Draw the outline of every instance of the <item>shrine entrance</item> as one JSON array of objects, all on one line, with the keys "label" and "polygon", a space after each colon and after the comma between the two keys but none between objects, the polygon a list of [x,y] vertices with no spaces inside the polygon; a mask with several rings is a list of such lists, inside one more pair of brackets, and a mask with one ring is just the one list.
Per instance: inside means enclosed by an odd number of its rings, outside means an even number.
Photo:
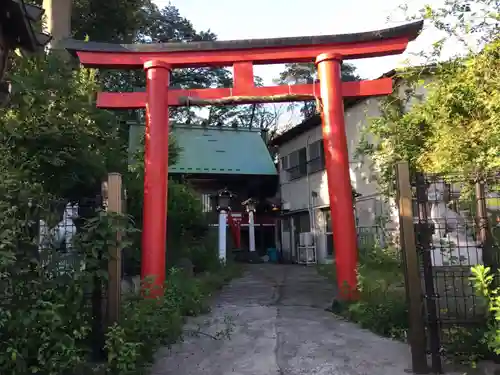
[{"label": "shrine entrance", "polygon": [[[146,70],[146,92],[120,93],[103,92],[98,94],[97,107],[111,109],[146,109],[144,199],[143,216],[141,278],[154,277],[153,285],[161,287],[165,279],[165,272],[168,165],[169,106],[185,106],[226,105],[317,100],[322,115],[322,126],[332,222],[336,253],[336,265],[340,297],[344,299],[356,299],[357,238],[352,203],[352,197],[343,105],[344,98],[387,95],[392,93],[392,80],[388,78],[351,82],[341,82],[341,62],[345,60],[400,54],[405,50],[409,42],[415,39],[422,29],[423,22],[419,21],[396,27],[370,32],[338,35],[265,39],[202,42],[124,45],[67,40],[61,46],[77,55],[84,66],[97,68],[142,69]],[[316,61],[319,83],[285,86],[255,87],[253,65],[258,65],[310,62]],[[168,86],[172,69],[233,66],[233,87],[227,88],[192,89],[172,89]]]}]

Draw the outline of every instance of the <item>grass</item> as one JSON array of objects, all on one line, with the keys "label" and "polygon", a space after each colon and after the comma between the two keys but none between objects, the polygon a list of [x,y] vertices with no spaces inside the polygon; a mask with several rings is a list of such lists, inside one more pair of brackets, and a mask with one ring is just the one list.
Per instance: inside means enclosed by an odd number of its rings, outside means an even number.
[{"label": "grass", "polygon": [[[338,307],[334,312],[361,325],[361,326],[381,335],[397,339],[405,339],[408,328],[408,312],[406,300],[403,270],[396,249],[392,248],[383,249],[375,248],[360,252],[360,264],[358,268],[358,288],[360,296],[359,301],[348,303],[340,303]],[[321,265],[317,267],[319,273],[336,283],[335,267],[328,265]]]},{"label": "grass", "polygon": [[200,281],[203,291],[205,291],[207,296],[209,296],[215,291],[219,290],[233,279],[237,278],[242,276],[244,269],[244,265],[240,263],[232,262],[228,262],[228,264],[220,270],[213,272],[207,271],[200,274],[195,277]]}]

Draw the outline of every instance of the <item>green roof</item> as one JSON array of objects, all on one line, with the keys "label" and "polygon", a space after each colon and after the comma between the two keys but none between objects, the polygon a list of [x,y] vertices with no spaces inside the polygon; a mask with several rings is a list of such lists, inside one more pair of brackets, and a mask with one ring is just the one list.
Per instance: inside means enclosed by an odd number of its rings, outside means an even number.
[{"label": "green roof", "polygon": [[[266,145],[258,130],[251,130],[243,128],[221,127],[197,127],[176,125],[172,129],[172,133],[181,149],[180,157],[177,163],[169,167],[169,173],[176,174],[223,174],[246,175],[277,175],[276,169]],[[130,139],[129,146],[131,151],[135,150],[140,141],[140,137],[144,130],[144,126],[130,126]]]}]

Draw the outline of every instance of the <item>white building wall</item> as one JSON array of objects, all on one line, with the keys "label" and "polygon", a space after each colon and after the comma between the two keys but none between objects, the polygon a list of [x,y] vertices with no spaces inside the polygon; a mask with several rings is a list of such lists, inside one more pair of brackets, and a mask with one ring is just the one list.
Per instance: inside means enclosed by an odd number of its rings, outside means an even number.
[{"label": "white building wall", "polygon": [[[375,117],[379,115],[378,102],[378,98],[371,98],[348,109],[345,114],[346,122],[346,134],[348,141],[348,149],[350,162],[351,182],[358,193],[362,194],[365,200],[369,197],[378,194],[377,186],[375,182],[370,181],[370,166],[356,161],[354,156],[356,148],[360,140],[362,130],[366,123],[367,117]],[[329,200],[326,171],[322,170],[303,177],[295,180],[287,181],[286,172],[280,169],[280,175],[281,195],[282,201],[289,202],[291,206],[290,211],[294,211],[304,209],[308,209],[309,205],[310,190],[318,193],[318,197],[314,199],[313,206],[329,206]],[[280,157],[287,155],[294,151],[322,138],[321,127],[316,127],[281,146],[279,150]]]},{"label": "white building wall", "polygon": [[[356,161],[355,152],[361,138],[363,129],[369,117],[376,117],[380,116],[379,105],[379,98],[370,98],[347,109],[345,116],[350,166],[351,183],[355,190],[362,195],[357,201],[356,208],[358,227],[371,227],[376,225],[377,217],[386,212],[395,218],[397,214],[389,204],[385,202],[379,194],[377,184],[370,180],[370,165]],[[291,181],[287,179],[287,172],[280,168],[280,191],[282,201],[290,203],[290,213],[302,210],[310,210],[313,218],[313,223],[316,241],[318,261],[326,262],[326,239],[324,217],[320,209],[329,207],[329,197],[326,170],[322,170]],[[322,138],[322,130],[320,125],[283,144],[279,149],[279,156],[283,157]],[[294,245],[289,231],[283,231],[282,236],[283,253],[289,256],[294,252]],[[312,198],[312,192],[316,192],[318,197]],[[289,229],[293,231],[293,219]]]}]

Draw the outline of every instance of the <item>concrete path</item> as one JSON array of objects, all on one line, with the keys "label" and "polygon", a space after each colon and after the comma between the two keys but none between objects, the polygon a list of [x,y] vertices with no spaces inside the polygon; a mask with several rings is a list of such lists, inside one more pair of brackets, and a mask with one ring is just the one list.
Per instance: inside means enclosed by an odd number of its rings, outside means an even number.
[{"label": "concrete path", "polygon": [[193,328],[196,324],[201,325],[202,332],[212,335],[226,327],[224,321],[230,319],[234,329],[230,339],[216,340],[208,335],[188,336],[184,342],[169,349],[160,350],[151,374],[158,375],[295,375],[303,374],[313,375],[358,375],[362,374],[379,375],[405,375],[409,366],[409,350],[407,345],[383,338],[340,319],[325,310],[331,302],[334,291],[312,266],[267,265],[249,265],[244,277],[234,281],[224,289],[215,301],[211,315],[194,319],[189,325]]}]

